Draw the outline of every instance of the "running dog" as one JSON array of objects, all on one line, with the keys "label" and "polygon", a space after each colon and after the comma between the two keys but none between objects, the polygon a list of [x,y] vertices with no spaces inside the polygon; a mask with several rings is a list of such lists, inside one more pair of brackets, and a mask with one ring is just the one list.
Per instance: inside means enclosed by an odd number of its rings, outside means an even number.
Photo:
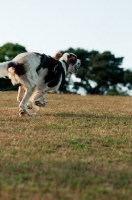
[{"label": "running dog", "polygon": [[30,116],[34,116],[37,114],[35,113],[31,113],[28,109],[27,105],[29,98],[32,105],[33,107],[35,102],[39,97],[42,97],[44,93],[50,90],[58,90],[58,89],[61,84],[65,79],[66,74],[69,72],[76,74],[80,65],[81,65],[81,61],[79,60],[75,54],[69,53],[64,53],[63,55],[59,56],[59,60],[56,59],[58,58],[54,58],[45,54],[36,53],[32,52],[26,52],[18,55],[11,61],[0,63],[0,77],[4,77],[8,76],[10,78],[13,85],[18,84],[22,85],[21,86],[18,93],[18,100],[20,101],[19,108],[19,113],[21,116],[24,112]]}]

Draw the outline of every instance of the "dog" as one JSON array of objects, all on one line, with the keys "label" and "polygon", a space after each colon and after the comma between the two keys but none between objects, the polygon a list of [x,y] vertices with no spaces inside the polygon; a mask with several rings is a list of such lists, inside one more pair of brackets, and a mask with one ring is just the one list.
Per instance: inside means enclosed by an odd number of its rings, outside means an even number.
[{"label": "dog", "polygon": [[[39,108],[33,105],[33,100],[36,94],[38,97],[38,98],[39,99],[35,98],[36,99],[35,104],[36,105],[40,107],[41,106],[46,106],[47,102],[47,100],[45,98],[43,93],[40,93],[40,91],[36,89],[36,93],[34,91],[34,95],[31,95],[33,96],[29,99],[28,104],[27,103],[29,109],[35,108],[34,109],[38,110]],[[23,86],[19,86],[18,90],[17,101],[20,103],[24,95],[25,91]],[[54,58],[57,60],[58,60],[62,57],[62,53],[59,52],[55,54]],[[48,88],[50,89],[46,92],[52,93],[53,92],[57,92],[55,91],[51,88],[52,89]]]},{"label": "dog", "polygon": [[52,57],[45,54],[38,53],[34,52],[26,52],[24,53],[18,54],[13,60],[1,63],[0,64],[0,77],[4,77],[8,76],[10,78],[13,85],[20,84],[20,88],[18,92],[18,100],[20,101],[19,106],[19,113],[21,116],[24,112],[25,113],[30,116],[34,116],[37,114],[35,113],[31,113],[28,108],[27,105],[29,98],[31,102],[31,103],[33,107],[36,100],[40,97],[42,98],[44,93],[50,90],[58,90],[58,89],[61,84],[65,79],[66,74],[69,72],[76,74],[80,65],[81,65],[81,61],[79,60],[75,54],[69,53],[64,53],[63,55],[59,56],[59,60],[56,59]]}]

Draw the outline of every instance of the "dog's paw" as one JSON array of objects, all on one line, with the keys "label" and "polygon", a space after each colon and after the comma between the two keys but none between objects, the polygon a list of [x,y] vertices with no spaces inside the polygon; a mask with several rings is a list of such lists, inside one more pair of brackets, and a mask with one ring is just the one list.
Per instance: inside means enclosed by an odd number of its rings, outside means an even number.
[{"label": "dog's paw", "polygon": [[37,116],[37,114],[35,113],[28,113],[28,116],[33,117]]},{"label": "dog's paw", "polygon": [[20,109],[19,110],[19,116],[22,116],[26,114],[26,112],[24,110]]},{"label": "dog's paw", "polygon": [[32,109],[33,107],[32,103],[28,103],[27,106],[28,109]]},{"label": "dog's paw", "polygon": [[36,101],[35,104],[36,105],[40,107],[42,106],[46,106],[47,105],[47,101],[42,102],[38,101]]},{"label": "dog's paw", "polygon": [[32,113],[28,111],[27,112],[21,109],[19,109],[19,116],[24,116],[25,115],[33,117],[38,115],[36,113]]},{"label": "dog's paw", "polygon": [[33,105],[33,107],[32,107],[36,112],[39,111],[39,106]]}]

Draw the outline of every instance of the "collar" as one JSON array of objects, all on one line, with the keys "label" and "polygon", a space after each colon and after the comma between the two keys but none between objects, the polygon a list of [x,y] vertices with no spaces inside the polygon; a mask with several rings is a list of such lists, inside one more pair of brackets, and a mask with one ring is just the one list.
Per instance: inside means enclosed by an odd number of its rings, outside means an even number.
[{"label": "collar", "polygon": [[[61,62],[58,60],[57,59],[58,66],[60,69],[62,76],[62,83],[60,84],[63,84],[65,80],[66,74]],[[67,64],[65,60],[61,60],[66,64]]]},{"label": "collar", "polygon": [[67,67],[67,64],[65,60],[61,60],[66,64]]},{"label": "collar", "polygon": [[47,57],[45,54],[42,54],[41,61],[40,65],[37,67],[36,72],[39,73],[37,72],[41,69],[45,62]]},{"label": "collar", "polygon": [[67,75],[68,69],[68,63],[64,60],[62,60],[63,64],[64,62],[66,66],[66,69],[65,70]]}]

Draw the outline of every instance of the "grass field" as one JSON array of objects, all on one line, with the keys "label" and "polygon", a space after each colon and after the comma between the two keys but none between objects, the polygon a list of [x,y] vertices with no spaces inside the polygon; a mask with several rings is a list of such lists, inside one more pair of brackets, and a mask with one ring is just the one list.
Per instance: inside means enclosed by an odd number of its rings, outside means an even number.
[{"label": "grass field", "polygon": [[132,197],[132,97],[92,96],[67,95],[51,94],[47,94],[48,105],[40,109],[37,117],[19,117],[18,112],[18,104],[16,101],[17,92],[0,92],[0,200],[64,200],[130,200]]}]

